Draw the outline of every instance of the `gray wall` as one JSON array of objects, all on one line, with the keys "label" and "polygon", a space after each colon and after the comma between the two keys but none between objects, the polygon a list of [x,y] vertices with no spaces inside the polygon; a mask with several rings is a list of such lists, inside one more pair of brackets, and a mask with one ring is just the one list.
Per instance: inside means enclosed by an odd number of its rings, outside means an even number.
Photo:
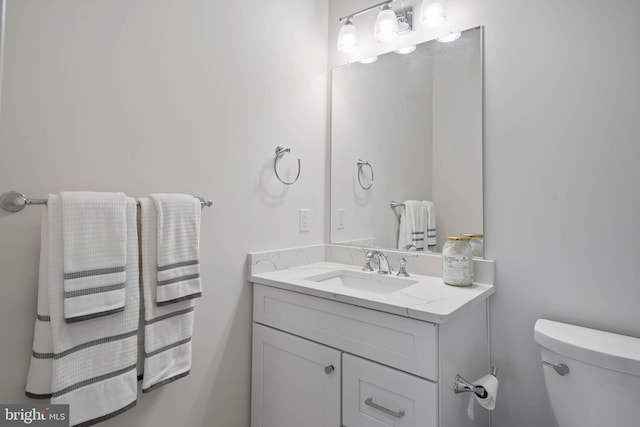
[{"label": "gray wall", "polygon": [[[484,194],[485,256],[496,261],[497,292],[491,302],[492,353],[494,363],[500,367],[500,386],[497,408],[492,415],[492,427],[547,427],[553,424],[545,393],[539,351],[533,339],[534,320],[543,317],[640,337],[640,249],[640,194],[638,190],[640,145],[640,4],[637,0],[536,2],[501,0],[450,0],[451,29],[485,25],[485,89]],[[337,18],[370,5],[366,0],[330,0],[329,58],[332,65],[357,58],[340,55],[334,49],[338,27]],[[410,41],[406,39],[388,47],[369,38],[361,42],[363,58]],[[373,27],[374,13],[354,21],[364,38]],[[419,29],[413,40],[433,38],[437,33]],[[406,0],[405,4],[419,6],[419,1]]]},{"label": "gray wall", "polygon": [[485,208],[486,256],[497,261],[497,292],[492,302],[491,321],[493,362],[501,367],[499,406],[493,417],[493,427],[538,427],[550,425],[538,350],[531,335],[536,318],[553,319],[640,337],[640,249],[640,194],[638,190],[640,146],[640,2],[635,0],[599,1],[521,2],[494,0],[487,2],[485,53]]},{"label": "gray wall", "polygon": [[[248,427],[250,411],[251,287],[246,281],[245,262],[247,251],[320,243],[324,240],[327,97],[327,2],[322,0],[296,0],[229,2],[190,0],[55,0],[8,0],[2,108],[0,116],[0,192],[15,189],[37,198],[62,190],[122,191],[135,197],[155,192],[181,192],[206,195],[216,206],[203,212],[201,256],[204,295],[197,303],[193,341],[193,368],[189,377],[139,398],[137,407],[103,425],[128,427],[185,426]],[[41,207],[31,207],[20,213],[0,216],[0,403],[31,402],[23,394],[29,360],[35,309]],[[271,165],[277,144],[290,145],[293,157],[301,157],[303,168],[299,183],[288,188],[276,181]],[[298,233],[298,208],[312,208],[312,227],[309,233]],[[288,155],[281,171],[286,174]]]}]

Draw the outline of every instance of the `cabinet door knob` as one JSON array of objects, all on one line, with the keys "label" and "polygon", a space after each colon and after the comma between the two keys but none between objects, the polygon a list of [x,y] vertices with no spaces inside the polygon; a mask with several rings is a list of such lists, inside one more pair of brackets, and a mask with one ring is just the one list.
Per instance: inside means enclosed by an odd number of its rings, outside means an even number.
[{"label": "cabinet door knob", "polygon": [[327,365],[329,366],[325,366],[324,370],[325,374],[329,375],[333,373],[335,370],[334,366],[332,365]]}]

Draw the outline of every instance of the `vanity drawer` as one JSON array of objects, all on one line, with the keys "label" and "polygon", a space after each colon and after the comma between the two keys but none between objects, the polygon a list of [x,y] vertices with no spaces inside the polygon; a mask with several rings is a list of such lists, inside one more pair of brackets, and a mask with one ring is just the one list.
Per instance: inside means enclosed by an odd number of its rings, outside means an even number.
[{"label": "vanity drawer", "polygon": [[437,325],[413,319],[312,296],[262,285],[254,284],[254,321],[372,360],[434,381],[438,380],[438,350]]},{"label": "vanity drawer", "polygon": [[343,380],[342,385],[342,395],[343,427],[437,427],[438,423],[437,402],[437,384],[348,354],[343,354],[342,363]]}]

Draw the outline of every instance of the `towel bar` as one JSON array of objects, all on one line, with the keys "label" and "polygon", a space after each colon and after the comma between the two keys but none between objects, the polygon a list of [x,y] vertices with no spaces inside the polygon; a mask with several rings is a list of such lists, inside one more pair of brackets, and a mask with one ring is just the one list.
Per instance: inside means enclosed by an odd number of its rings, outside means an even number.
[{"label": "towel bar", "polygon": [[[32,199],[27,197],[23,194],[15,191],[9,191],[0,195],[0,208],[8,212],[19,212],[27,206],[34,205],[47,205],[47,199]],[[211,200],[207,200],[200,196],[193,196],[198,199],[199,199],[202,207],[210,207],[214,204]]]}]

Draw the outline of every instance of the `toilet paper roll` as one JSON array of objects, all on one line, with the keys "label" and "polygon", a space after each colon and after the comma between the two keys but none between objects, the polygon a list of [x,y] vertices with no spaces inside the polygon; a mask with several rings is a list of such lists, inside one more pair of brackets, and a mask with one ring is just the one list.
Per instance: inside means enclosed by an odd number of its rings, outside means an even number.
[{"label": "toilet paper roll", "polygon": [[478,402],[483,407],[489,410],[495,410],[496,398],[498,387],[498,381],[496,377],[492,375],[487,375],[472,383],[475,385],[484,387],[487,393],[486,398],[481,398],[474,394],[470,394],[467,409],[467,414],[470,420],[474,420],[474,400]]},{"label": "toilet paper roll", "polygon": [[474,385],[484,387],[487,393],[487,397],[483,398],[476,396],[476,401],[483,407],[489,410],[494,410],[495,408],[497,391],[498,389],[498,380],[495,376],[491,375],[486,375],[475,382]]}]

